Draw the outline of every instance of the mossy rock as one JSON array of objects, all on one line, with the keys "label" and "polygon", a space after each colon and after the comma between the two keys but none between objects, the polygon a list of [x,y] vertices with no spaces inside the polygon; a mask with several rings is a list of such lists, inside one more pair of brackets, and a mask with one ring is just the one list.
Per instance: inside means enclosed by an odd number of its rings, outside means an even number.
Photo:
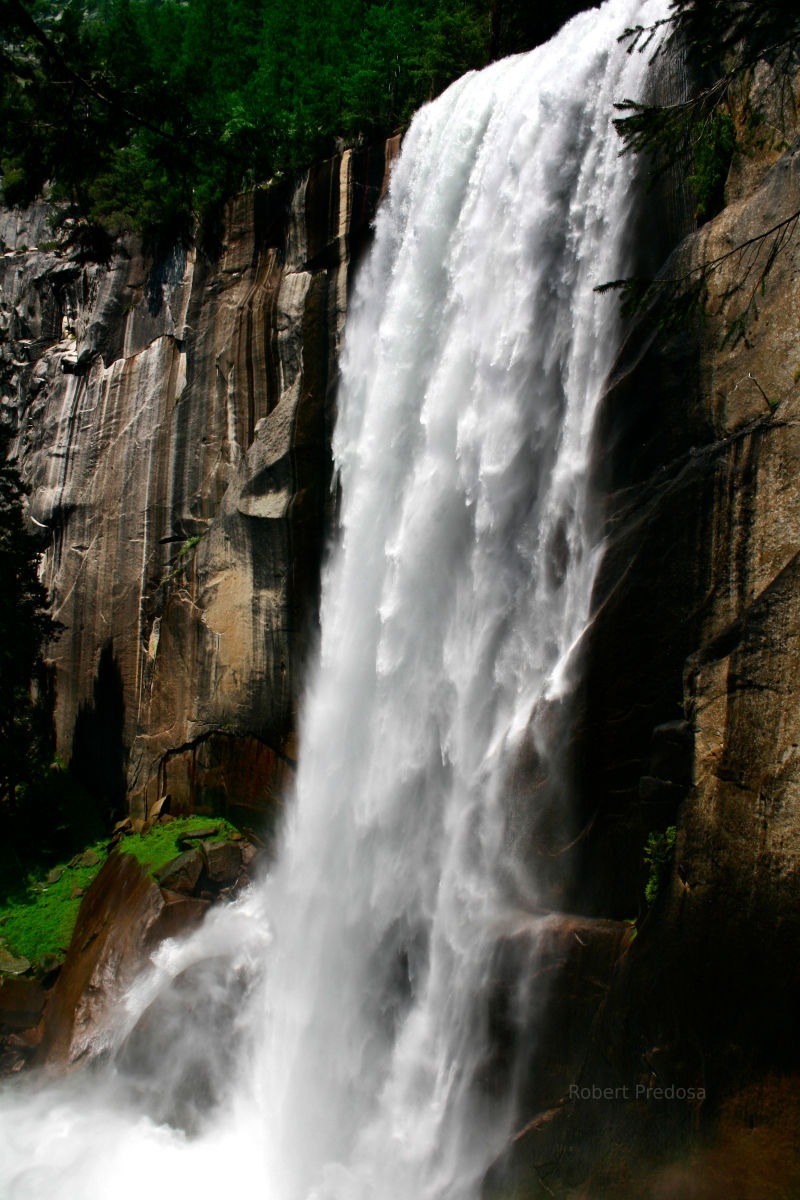
[{"label": "mossy rock", "polygon": [[[26,895],[9,899],[0,908],[0,943],[11,965],[5,968],[0,956],[0,973],[22,973],[13,966],[27,959],[26,970],[46,956],[46,961],[63,957],[67,950],[83,896],[108,857],[110,843],[98,840],[70,859],[37,876],[30,875]],[[125,836],[118,844],[120,849],[136,858],[154,877],[181,854],[180,839],[199,833],[208,838],[210,824],[207,817],[191,817],[153,826],[149,831]],[[237,839],[242,836],[228,821],[214,820],[213,836],[218,839]]]}]

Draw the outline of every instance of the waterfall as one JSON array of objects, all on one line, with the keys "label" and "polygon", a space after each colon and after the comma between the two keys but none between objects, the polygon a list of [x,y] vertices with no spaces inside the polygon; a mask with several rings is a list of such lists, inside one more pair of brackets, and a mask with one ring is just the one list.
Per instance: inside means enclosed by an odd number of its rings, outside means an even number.
[{"label": "waterfall", "polygon": [[661,1],[613,0],[576,18],[548,45],[466,76],[414,117],[376,223],[374,246],[357,280],[346,329],[335,450],[342,491],[341,532],[324,577],[321,647],[302,718],[300,766],[276,865],[266,880],[233,906],[216,910],[192,939],[165,945],[130,994],[101,1062],[59,1084],[23,1082],[0,1099],[0,1195],[18,1200],[122,1200],[157,1186],[210,1196],[240,1189],[275,1200],[470,1200],[515,1128],[514,1072],[499,1062],[488,1015],[499,931],[542,904],[536,874],[520,857],[508,821],[507,774],[525,737],[547,764],[552,710],[567,711],[577,645],[589,620],[592,584],[601,549],[587,481],[594,416],[620,340],[615,301],[592,288],[628,269],[634,166],[622,158],[611,124],[614,100],[641,94],[647,61],[616,42],[624,28],[661,15]]}]

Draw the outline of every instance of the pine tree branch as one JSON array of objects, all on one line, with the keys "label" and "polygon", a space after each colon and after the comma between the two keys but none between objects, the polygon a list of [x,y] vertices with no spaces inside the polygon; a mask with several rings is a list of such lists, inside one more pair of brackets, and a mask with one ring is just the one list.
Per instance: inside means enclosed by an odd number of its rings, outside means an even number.
[{"label": "pine tree branch", "polygon": [[21,30],[38,42],[54,66],[60,71],[64,78],[71,81],[102,104],[126,117],[135,125],[159,136],[163,136],[163,131],[150,123],[139,114],[132,111],[121,99],[101,90],[71,67],[49,35],[35,22],[21,0],[0,0],[0,5],[12,14],[12,18]]}]

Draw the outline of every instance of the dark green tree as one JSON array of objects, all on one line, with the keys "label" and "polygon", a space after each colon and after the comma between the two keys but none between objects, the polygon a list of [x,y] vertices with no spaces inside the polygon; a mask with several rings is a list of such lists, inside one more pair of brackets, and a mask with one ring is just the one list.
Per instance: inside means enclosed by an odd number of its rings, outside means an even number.
[{"label": "dark green tree", "polygon": [[5,132],[0,153],[3,198],[7,204],[25,204],[49,188],[70,237],[89,255],[105,257],[122,230],[137,229],[154,252],[207,231],[209,244],[223,204],[236,191],[295,173],[338,147],[384,136],[407,122],[414,110],[461,74],[503,54],[525,49],[552,34],[562,20],[588,5],[587,0],[559,0],[547,6],[515,0],[237,0],[5,0],[0,0],[0,121]]}]

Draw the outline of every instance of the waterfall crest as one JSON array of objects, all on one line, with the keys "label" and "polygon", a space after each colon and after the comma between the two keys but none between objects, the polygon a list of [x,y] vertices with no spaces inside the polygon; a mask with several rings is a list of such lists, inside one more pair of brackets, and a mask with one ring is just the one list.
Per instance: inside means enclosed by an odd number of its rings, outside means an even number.
[{"label": "waterfall crest", "polygon": [[[612,0],[577,17],[550,44],[465,77],[417,115],[407,135],[347,317],[335,451],[342,488],[341,535],[324,577],[321,649],[302,720],[300,767],[277,863],[269,878],[234,907],[218,911],[189,942],[160,950],[154,970],[133,989],[107,1059],[94,1072],[56,1087],[8,1091],[0,1105],[0,1185],[14,1198],[138,1196],[154,1183],[219,1189],[245,1185],[277,1200],[470,1200],[515,1127],[513,1073],[498,1055],[488,1014],[497,934],[520,908],[537,909],[537,878],[516,855],[504,801],[508,767],[524,735],[548,756],[547,708],[569,696],[575,647],[589,619],[592,582],[601,551],[587,484],[593,420],[620,340],[615,301],[592,290],[627,270],[633,165],[620,157],[611,122],[614,100],[640,95],[648,61],[616,43],[623,28],[661,16],[664,4]],[[124,1052],[128,1032],[156,996],[169,1010],[170,981],[191,967],[204,994],[225,993],[225,1006],[198,1005],[191,1019],[177,1021],[170,1051],[148,1083],[132,1082]],[[170,1099],[193,1085],[187,1062],[213,1072],[213,1103],[181,1129]],[[229,1053],[216,1062],[208,1043],[228,1038]]]}]

